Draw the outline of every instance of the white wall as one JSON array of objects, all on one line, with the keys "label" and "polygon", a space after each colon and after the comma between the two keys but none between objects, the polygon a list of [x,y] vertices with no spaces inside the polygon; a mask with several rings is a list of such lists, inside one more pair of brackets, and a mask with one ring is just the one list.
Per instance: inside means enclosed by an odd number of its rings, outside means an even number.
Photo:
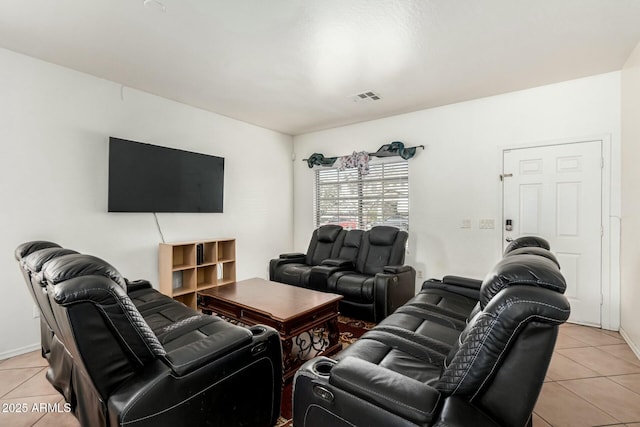
[{"label": "white wall", "polygon": [[[550,141],[579,139],[583,137],[606,136],[612,143],[612,215],[619,215],[620,99],[620,72],[615,72],[567,82],[460,103],[294,137],[294,147],[298,160],[317,152],[330,156],[347,154],[354,150],[375,151],[383,144],[399,140],[410,146],[425,144],[426,149],[409,162],[410,176],[410,226],[409,249],[406,262],[423,272],[425,278],[453,274],[483,277],[499,257],[502,249],[501,234],[501,148],[508,146]],[[294,250],[305,250],[313,228],[313,190],[314,174],[302,160],[294,163]],[[495,219],[495,230],[478,229],[479,219]],[[472,219],[472,229],[463,229],[459,226],[464,218]]]},{"label": "white wall", "polygon": [[640,296],[640,195],[638,191],[640,180],[640,168],[638,164],[640,157],[640,43],[628,59],[622,71],[622,207],[621,230],[621,331],[636,354],[640,357],[640,315],[638,311],[638,304]]},{"label": "white wall", "polygon": [[289,251],[292,244],[292,137],[134,90],[100,79],[5,50],[0,49],[0,254],[0,269],[3,273],[0,303],[0,359],[38,347],[40,323],[32,317],[33,304],[12,253],[19,243],[36,239],[52,240],[66,247],[99,256],[111,263],[129,278],[147,278],[157,286],[157,249],[160,237],[152,214],[107,213],[108,137],[113,136],[225,157],[225,187],[224,214],[158,214],[166,241],[219,237],[237,237],[237,274],[239,279],[255,276],[268,277],[268,259],[280,253]]}]

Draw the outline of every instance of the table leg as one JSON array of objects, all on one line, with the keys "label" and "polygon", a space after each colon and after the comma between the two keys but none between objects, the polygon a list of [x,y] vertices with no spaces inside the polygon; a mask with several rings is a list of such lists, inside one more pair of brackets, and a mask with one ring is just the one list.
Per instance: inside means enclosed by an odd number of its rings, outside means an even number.
[{"label": "table leg", "polygon": [[297,367],[297,359],[292,355],[293,343],[292,338],[282,340],[283,362],[284,373],[284,377],[287,378],[291,377],[295,371]]},{"label": "table leg", "polygon": [[326,356],[331,355],[336,353],[342,349],[342,345],[339,340],[340,336],[340,332],[339,332],[337,316],[329,320],[328,320],[326,325],[328,333],[328,343],[327,347],[323,353]]}]

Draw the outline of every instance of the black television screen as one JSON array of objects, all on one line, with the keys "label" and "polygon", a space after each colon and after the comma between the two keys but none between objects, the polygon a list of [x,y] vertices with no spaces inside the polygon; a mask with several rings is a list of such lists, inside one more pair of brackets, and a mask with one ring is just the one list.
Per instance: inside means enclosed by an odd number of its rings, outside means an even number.
[{"label": "black television screen", "polygon": [[224,158],[109,137],[109,167],[108,212],[210,212],[219,213],[223,212],[224,166]]}]

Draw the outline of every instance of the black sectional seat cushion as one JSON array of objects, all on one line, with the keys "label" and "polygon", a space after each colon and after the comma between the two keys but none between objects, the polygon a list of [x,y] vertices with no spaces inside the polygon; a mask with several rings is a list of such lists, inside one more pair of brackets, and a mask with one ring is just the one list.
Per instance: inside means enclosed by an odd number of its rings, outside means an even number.
[{"label": "black sectional seat cushion", "polygon": [[[415,351],[421,341],[427,343],[427,347],[435,352],[431,356],[440,363],[457,342],[469,319],[464,313],[472,313],[468,305],[460,304],[462,311],[456,312],[457,307],[449,305],[444,310],[442,306],[425,304],[425,296],[431,298],[433,294],[419,294],[381,322],[376,329],[375,337],[383,337],[382,342],[392,340],[387,347],[373,346],[379,350],[384,347],[388,353],[381,360],[369,359],[383,354],[371,351],[368,339],[372,339],[370,335],[365,334],[362,339],[349,346],[338,358],[348,356],[355,351],[360,357],[386,366],[384,359],[388,357],[392,359],[399,357],[404,360],[402,366],[408,367],[416,365],[408,362],[407,355]],[[550,289],[560,294],[564,293],[566,286],[564,278],[554,263],[545,257],[528,254],[504,258],[492,269],[483,282],[481,289],[480,312],[501,291],[508,288],[518,286],[538,287]],[[398,342],[404,342],[405,352],[399,351],[402,347]],[[449,302],[455,300],[455,296],[445,299]],[[418,376],[428,375],[423,372]]]}]

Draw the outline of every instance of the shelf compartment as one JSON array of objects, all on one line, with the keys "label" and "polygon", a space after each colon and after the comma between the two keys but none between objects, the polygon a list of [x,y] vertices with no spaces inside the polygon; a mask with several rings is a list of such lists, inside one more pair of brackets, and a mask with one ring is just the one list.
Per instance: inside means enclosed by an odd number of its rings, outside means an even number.
[{"label": "shelf compartment", "polygon": [[182,269],[195,266],[196,262],[196,255],[195,246],[191,244],[187,245],[179,245],[173,246],[172,263],[172,267],[174,270],[178,269]]},{"label": "shelf compartment", "polygon": [[171,286],[173,294],[176,294],[176,291],[182,289],[186,291],[192,291],[196,289],[196,276],[194,267],[189,269],[185,269],[174,271],[173,270],[171,278],[172,280]]},{"label": "shelf compartment", "polygon": [[196,309],[197,303],[196,293],[192,292],[190,292],[185,294],[179,295],[173,295],[173,299],[182,303],[191,308]]},{"label": "shelf compartment", "polygon": [[196,283],[197,289],[203,289],[211,287],[216,285],[216,273],[217,265],[216,264],[212,265],[206,266],[201,266],[197,268],[197,281]]},{"label": "shelf compartment", "polygon": [[203,264],[215,264],[217,261],[217,245],[215,241],[213,242],[206,242],[202,243],[204,252],[203,257]]},{"label": "shelf compartment", "polygon": [[232,283],[236,281],[236,265],[235,261],[228,261],[224,262],[221,262],[218,266],[219,269],[217,277],[218,279],[218,284],[220,285]]},{"label": "shelf compartment", "polygon": [[218,262],[230,261],[235,260],[235,240],[222,240],[218,242],[218,259],[217,257]]}]

